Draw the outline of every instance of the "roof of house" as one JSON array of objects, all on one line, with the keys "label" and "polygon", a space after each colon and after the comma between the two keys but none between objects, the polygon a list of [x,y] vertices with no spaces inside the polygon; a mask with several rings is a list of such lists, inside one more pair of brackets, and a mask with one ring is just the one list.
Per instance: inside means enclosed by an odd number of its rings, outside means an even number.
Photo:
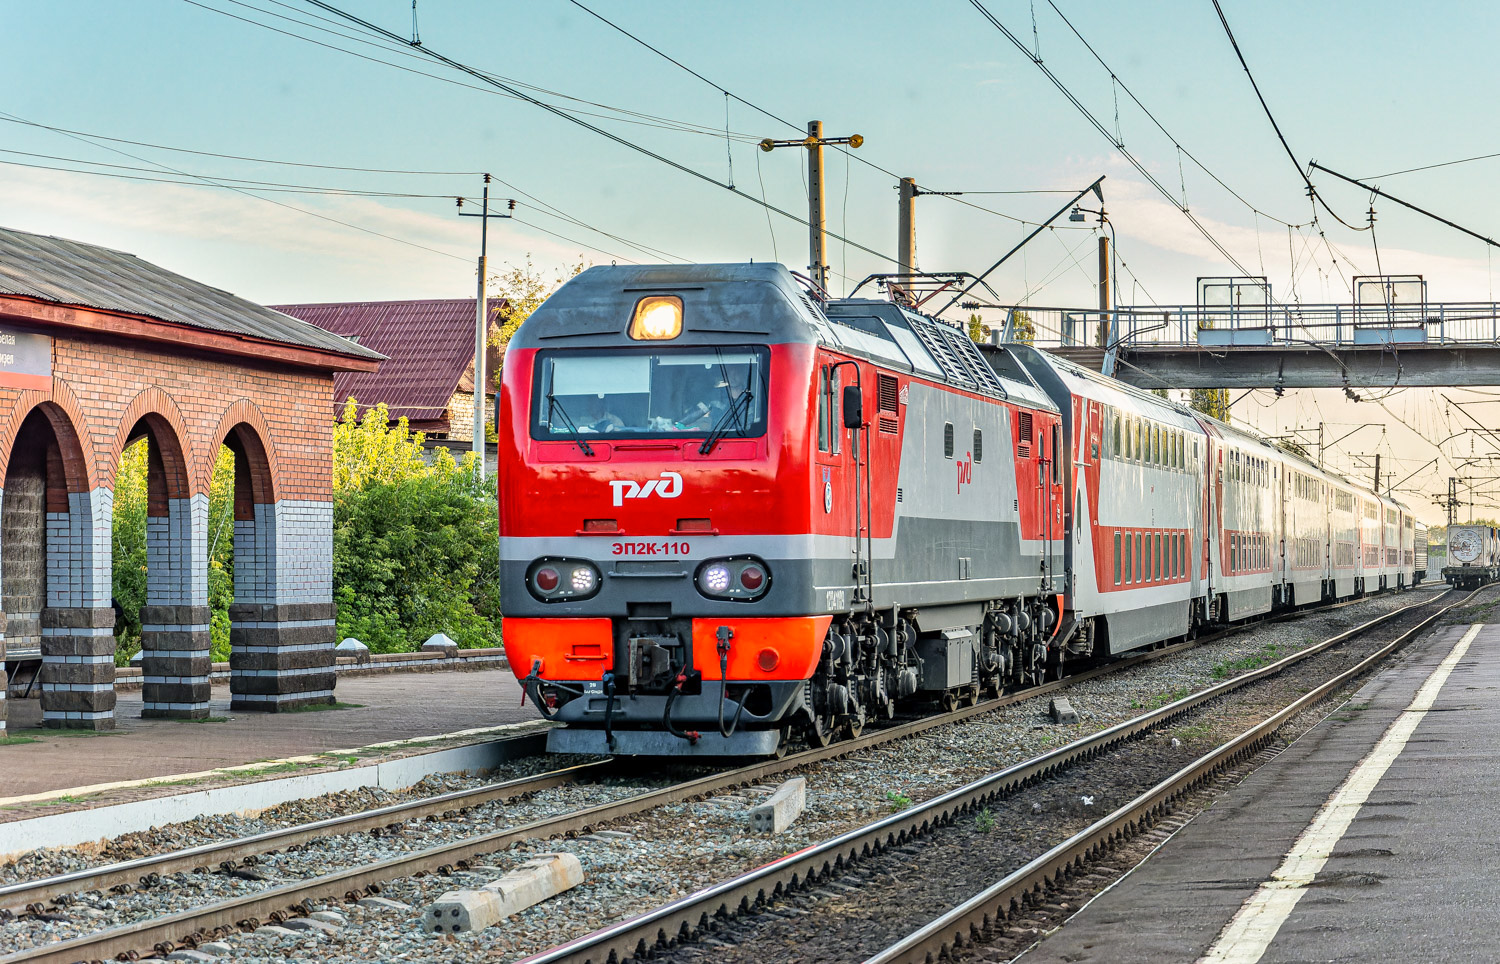
[{"label": "roof of house", "polygon": [[368,347],[352,343],[321,328],[167,270],[128,253],[71,240],[0,228],[0,295],[16,295],[62,305],[144,317],[210,331],[253,338],[369,360],[379,360],[382,356]]},{"label": "roof of house", "polygon": [[[334,333],[356,339],[359,344],[389,357],[375,373],[336,373],[334,398],[339,408],[351,396],[364,408],[385,402],[393,419],[407,417],[413,424],[445,420],[450,400],[474,362],[475,299],[439,299],[433,300],[280,305],[276,309]],[[492,297],[487,306],[492,327],[504,300]]]}]

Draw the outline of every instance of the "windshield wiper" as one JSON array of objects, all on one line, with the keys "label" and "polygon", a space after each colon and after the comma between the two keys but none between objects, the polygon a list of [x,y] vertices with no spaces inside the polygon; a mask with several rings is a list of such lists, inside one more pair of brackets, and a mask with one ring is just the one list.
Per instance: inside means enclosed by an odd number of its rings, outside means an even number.
[{"label": "windshield wiper", "polygon": [[731,403],[730,407],[723,413],[712,428],[709,435],[705,438],[699,449],[700,454],[708,455],[720,440],[726,436],[730,428],[731,421],[743,431],[745,427],[741,418],[741,410],[747,410],[752,398],[752,392],[745,391]]},{"label": "windshield wiper", "polygon": [[548,406],[548,414],[549,432],[551,429],[552,415],[554,411],[561,416],[564,422],[571,432],[570,439],[576,443],[584,455],[590,457],[594,456],[594,451],[587,441],[583,438],[576,425],[566,412],[562,404],[550,392],[547,396]]}]

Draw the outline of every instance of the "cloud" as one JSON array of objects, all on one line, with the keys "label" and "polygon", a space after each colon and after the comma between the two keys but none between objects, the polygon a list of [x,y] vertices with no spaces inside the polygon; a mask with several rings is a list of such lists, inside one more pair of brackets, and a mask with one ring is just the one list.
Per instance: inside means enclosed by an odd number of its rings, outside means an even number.
[{"label": "cloud", "polygon": [[[272,201],[211,187],[108,180],[88,175],[14,168],[0,182],[0,207],[6,212],[4,226],[99,244],[127,251],[199,280],[260,300],[399,298],[470,294],[479,239],[477,221],[452,215],[452,201],[418,201],[444,213],[434,214],[382,199],[352,196],[272,195]],[[490,263],[523,263],[529,253],[539,265],[562,264],[590,254],[589,246],[555,239],[508,220],[490,226]],[[560,232],[587,241],[590,232],[566,225]],[[532,212],[537,222],[551,228],[550,220]]]}]

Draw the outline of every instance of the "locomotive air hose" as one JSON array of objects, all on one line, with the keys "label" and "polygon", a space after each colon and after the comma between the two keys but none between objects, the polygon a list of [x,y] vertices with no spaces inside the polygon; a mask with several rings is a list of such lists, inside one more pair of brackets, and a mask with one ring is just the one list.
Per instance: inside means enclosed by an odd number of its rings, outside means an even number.
[{"label": "locomotive air hose", "polygon": [[604,725],[604,731],[606,738],[607,749],[613,752],[615,744],[612,728],[612,719],[614,707],[615,682],[613,672],[608,672],[603,675],[603,686],[606,702]]},{"label": "locomotive air hose", "polygon": [[665,706],[663,720],[664,726],[671,735],[686,740],[691,744],[697,743],[695,738],[684,731],[677,729],[671,721],[671,711],[674,703],[681,690],[686,677],[685,668],[678,676],[673,686],[668,693]]},{"label": "locomotive air hose", "polygon": [[724,716],[724,711],[728,688],[727,669],[728,645],[720,646],[721,678],[721,690],[718,711],[718,723],[719,731],[727,740],[736,730],[748,696],[748,690],[737,703],[737,710],[728,729],[725,729]]}]

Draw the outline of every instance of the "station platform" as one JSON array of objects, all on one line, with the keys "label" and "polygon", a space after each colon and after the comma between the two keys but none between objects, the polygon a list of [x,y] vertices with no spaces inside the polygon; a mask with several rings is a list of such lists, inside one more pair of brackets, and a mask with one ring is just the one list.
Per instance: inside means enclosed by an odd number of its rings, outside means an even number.
[{"label": "station platform", "polygon": [[1447,625],[1408,647],[1398,661],[1376,675],[1347,703],[1164,842],[1155,853],[1019,958],[1027,964],[1046,962],[1251,962],[1500,961],[1500,929],[1493,924],[1500,888],[1500,729],[1500,625]]},{"label": "station platform", "polygon": [[[507,668],[481,671],[392,674],[339,679],[336,707],[281,713],[248,713],[229,710],[230,695],[227,683],[213,688],[209,721],[142,719],[140,690],[119,692],[114,731],[42,730],[39,700],[9,699],[9,740],[28,739],[36,741],[0,743],[0,822],[20,814],[5,804],[19,797],[143,780],[168,780],[267,761],[279,761],[421,737],[452,735],[451,743],[494,737],[466,732],[540,720],[531,704],[521,705],[521,689]],[[91,803],[142,798],[151,788],[129,788],[90,792]],[[362,761],[379,755],[361,752]]]}]

